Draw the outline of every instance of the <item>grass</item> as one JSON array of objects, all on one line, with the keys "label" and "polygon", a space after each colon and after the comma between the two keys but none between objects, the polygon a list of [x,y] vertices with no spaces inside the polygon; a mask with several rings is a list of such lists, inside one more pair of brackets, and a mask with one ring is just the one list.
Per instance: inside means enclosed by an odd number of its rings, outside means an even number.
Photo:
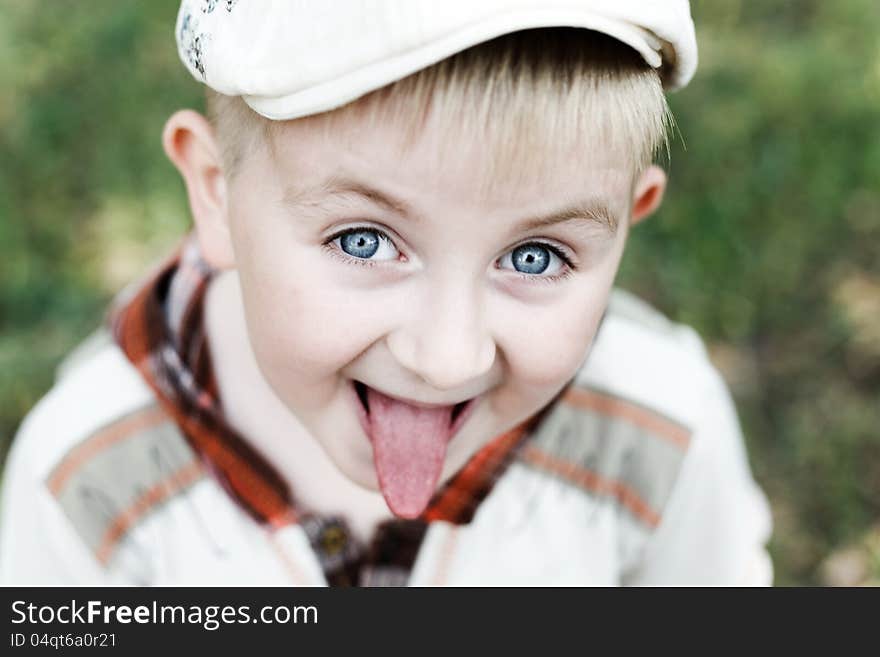
[{"label": "grass", "polygon": [[[698,329],[736,397],[755,475],[770,497],[776,526],[771,548],[779,584],[878,582],[877,536],[880,513],[880,211],[880,15],[873,0],[721,3],[698,0],[692,4],[700,43],[700,68],[693,84],[670,99],[683,140],[675,141],[670,165],[671,185],[661,213],[633,231],[619,281],[675,319]],[[0,0],[0,74],[5,90],[0,115],[0,259],[0,455],[4,455],[21,418],[50,386],[58,360],[98,324],[111,295],[163,254],[190,226],[183,186],[162,152],[158,137],[166,117],[180,106],[201,107],[201,90],[178,62],[171,32],[178,2],[100,1],[51,5]]]}]

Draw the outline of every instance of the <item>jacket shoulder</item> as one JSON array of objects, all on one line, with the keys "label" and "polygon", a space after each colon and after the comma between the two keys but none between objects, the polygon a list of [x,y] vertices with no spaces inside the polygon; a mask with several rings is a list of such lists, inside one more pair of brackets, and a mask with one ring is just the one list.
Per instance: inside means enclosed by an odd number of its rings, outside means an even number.
[{"label": "jacket shoulder", "polygon": [[575,384],[585,388],[603,390],[654,411],[680,424],[691,426],[698,422],[702,411],[701,402],[707,388],[716,386],[720,376],[709,358],[702,340],[691,327],[671,320],[644,301],[624,290],[614,289],[607,310],[589,355],[577,374]]},{"label": "jacket shoulder", "polygon": [[45,477],[64,455],[79,442],[99,429],[138,409],[157,404],[155,396],[137,370],[105,332],[101,331],[90,337],[63,360],[56,372],[56,382],[25,417],[13,442],[12,449],[19,457],[27,460],[36,475]]},{"label": "jacket shoulder", "polygon": [[100,564],[107,565],[121,541],[152,510],[204,476],[201,463],[174,421],[160,406],[154,394],[139,373],[109,336],[98,334],[88,340],[62,363],[54,386],[26,417],[13,443],[10,466],[13,481],[7,494],[14,496],[30,486],[49,496]]}]

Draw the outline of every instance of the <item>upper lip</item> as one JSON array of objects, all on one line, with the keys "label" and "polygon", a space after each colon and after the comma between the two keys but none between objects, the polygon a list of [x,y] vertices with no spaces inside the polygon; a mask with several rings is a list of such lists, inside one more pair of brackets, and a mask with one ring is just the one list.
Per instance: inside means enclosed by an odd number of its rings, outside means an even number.
[{"label": "upper lip", "polygon": [[474,398],[472,397],[455,401],[443,402],[426,402],[410,399],[402,396],[389,393],[378,388],[359,381],[354,382],[373,389],[375,391],[387,397],[416,407],[434,409],[447,407],[465,403]]}]

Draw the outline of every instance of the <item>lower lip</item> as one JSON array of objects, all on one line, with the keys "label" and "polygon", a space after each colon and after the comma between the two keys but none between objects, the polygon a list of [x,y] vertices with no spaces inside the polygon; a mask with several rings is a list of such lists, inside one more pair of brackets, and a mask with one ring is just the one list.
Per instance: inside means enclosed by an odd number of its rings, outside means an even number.
[{"label": "lower lip", "polygon": [[[356,410],[357,415],[361,425],[367,437],[371,440],[371,425],[369,416],[360,399],[355,386],[354,381],[350,381],[349,389],[351,398]],[[450,442],[463,425],[472,414],[482,396],[478,395],[467,402],[464,407],[458,414],[450,428],[449,438]]]}]

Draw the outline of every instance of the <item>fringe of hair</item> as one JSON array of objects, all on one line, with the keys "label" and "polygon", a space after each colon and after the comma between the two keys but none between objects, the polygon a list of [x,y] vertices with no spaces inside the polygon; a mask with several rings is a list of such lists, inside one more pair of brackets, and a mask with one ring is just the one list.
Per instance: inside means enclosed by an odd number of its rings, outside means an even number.
[{"label": "fringe of hair", "polygon": [[[341,124],[355,117],[361,130],[379,124],[393,125],[401,131],[400,150],[411,148],[430,122],[450,137],[443,142],[449,149],[461,144],[478,144],[492,153],[493,168],[488,177],[509,177],[550,159],[577,151],[597,166],[628,167],[635,177],[663,151],[668,159],[668,134],[673,122],[658,74],[635,50],[604,34],[573,28],[542,28],[509,34],[467,49],[337,109],[302,119],[314,122],[328,135],[336,134]],[[207,101],[208,117],[216,129],[226,174],[234,177],[245,156],[267,139],[270,148],[286,122],[268,120],[252,111],[240,98],[224,96],[208,89]]]}]

